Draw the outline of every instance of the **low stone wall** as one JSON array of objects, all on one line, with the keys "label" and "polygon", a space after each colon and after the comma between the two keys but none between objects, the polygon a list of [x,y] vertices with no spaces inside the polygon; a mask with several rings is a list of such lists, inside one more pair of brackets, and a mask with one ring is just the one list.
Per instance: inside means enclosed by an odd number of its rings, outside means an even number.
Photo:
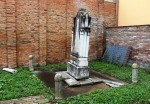
[{"label": "low stone wall", "polygon": [[107,44],[111,44],[110,43],[117,45],[121,45],[130,46],[132,47],[132,50],[130,56],[130,63],[134,62],[138,62],[141,67],[144,68],[142,67],[150,69],[150,26],[148,25],[145,26],[133,26],[117,27],[110,27],[106,29],[106,36],[107,34],[106,38]]}]

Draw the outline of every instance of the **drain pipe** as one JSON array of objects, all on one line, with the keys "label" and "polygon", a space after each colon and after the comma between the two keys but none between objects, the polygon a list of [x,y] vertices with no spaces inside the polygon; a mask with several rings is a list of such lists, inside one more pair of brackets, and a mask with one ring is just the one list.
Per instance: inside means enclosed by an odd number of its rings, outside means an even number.
[{"label": "drain pipe", "polygon": [[55,79],[55,99],[58,100],[63,98],[62,93],[62,75],[59,73],[58,72],[55,76],[54,81]]},{"label": "drain pipe", "polygon": [[33,55],[29,55],[29,69],[30,71],[34,71],[33,62]]},{"label": "drain pipe", "polygon": [[137,83],[138,81],[138,64],[137,63],[133,63],[132,66],[132,83]]}]

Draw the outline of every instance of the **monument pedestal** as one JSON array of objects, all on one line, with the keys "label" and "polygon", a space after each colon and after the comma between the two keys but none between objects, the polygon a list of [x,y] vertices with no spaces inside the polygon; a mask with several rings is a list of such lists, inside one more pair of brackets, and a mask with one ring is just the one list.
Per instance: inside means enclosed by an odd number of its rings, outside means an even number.
[{"label": "monument pedestal", "polygon": [[80,79],[84,79],[89,77],[89,73],[88,68],[87,66],[83,67],[80,67],[70,62],[68,62],[67,68],[67,72],[72,76],[78,80]]}]

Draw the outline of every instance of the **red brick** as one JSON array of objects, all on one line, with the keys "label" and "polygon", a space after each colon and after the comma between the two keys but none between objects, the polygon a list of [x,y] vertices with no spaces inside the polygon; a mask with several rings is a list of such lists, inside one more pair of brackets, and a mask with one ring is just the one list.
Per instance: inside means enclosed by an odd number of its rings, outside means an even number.
[{"label": "red brick", "polygon": [[[94,59],[101,55],[102,51],[102,39],[103,29],[103,22],[106,22],[107,26],[115,26],[115,4],[105,2],[102,0],[31,0],[33,1],[25,0],[1,0],[0,3],[0,51],[4,54],[0,59],[0,67],[9,66],[9,67],[24,66],[28,66],[28,57],[30,54],[34,54],[34,63],[44,65],[50,63],[66,62],[70,57],[71,41],[72,34],[73,18],[76,14],[79,8],[86,8],[92,18],[92,23],[96,21],[96,24],[91,26],[90,41],[90,46],[89,55],[90,59]],[[100,31],[96,33],[97,30],[101,30]]]},{"label": "red brick", "polygon": [[134,26],[130,27],[130,26],[128,27],[108,28],[107,31],[107,44],[112,43],[118,45],[123,45],[130,46],[132,47],[132,51],[130,57],[131,60],[136,61],[140,61],[146,63],[150,63],[150,58],[149,53],[150,55],[150,48],[149,50],[150,44],[150,39],[149,35],[150,31],[149,30],[150,26]]}]

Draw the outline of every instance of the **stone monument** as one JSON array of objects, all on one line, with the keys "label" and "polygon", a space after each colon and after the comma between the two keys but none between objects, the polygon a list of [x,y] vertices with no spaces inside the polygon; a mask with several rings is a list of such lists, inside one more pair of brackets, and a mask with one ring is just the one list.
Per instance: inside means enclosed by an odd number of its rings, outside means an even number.
[{"label": "stone monument", "polygon": [[90,28],[91,18],[87,12],[86,9],[80,9],[77,13],[76,17],[74,19],[74,23],[72,31],[72,41],[71,50],[70,61],[68,63],[67,68],[67,72],[72,76],[77,79],[82,79],[87,78],[89,77],[88,64],[88,56],[89,42],[89,38]]},{"label": "stone monument", "polygon": [[56,73],[61,75],[63,80],[64,81],[70,86],[79,86],[84,85],[97,83],[102,82],[109,84],[111,86],[119,87],[118,86],[122,85],[122,83],[120,83],[96,77],[97,76],[91,75],[89,77],[88,62],[88,58],[89,40],[90,26],[91,22],[91,18],[87,12],[86,9],[80,9],[77,13],[76,17],[74,19],[74,23],[72,31],[72,43],[71,48],[70,61],[68,63],[67,67],[67,71],[63,71],[57,72]]}]

